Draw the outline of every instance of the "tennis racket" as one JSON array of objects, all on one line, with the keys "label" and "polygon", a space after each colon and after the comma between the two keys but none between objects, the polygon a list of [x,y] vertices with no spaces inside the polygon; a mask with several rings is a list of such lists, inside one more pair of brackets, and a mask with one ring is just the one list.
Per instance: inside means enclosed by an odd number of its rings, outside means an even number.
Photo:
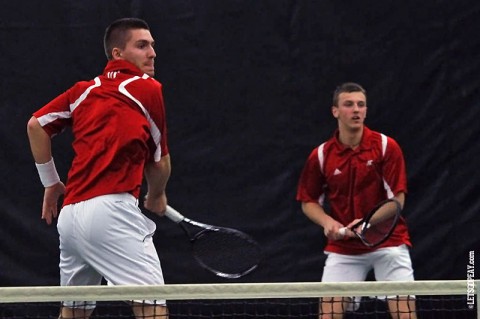
[{"label": "tennis racket", "polygon": [[261,249],[258,243],[248,235],[238,230],[229,228],[215,226],[202,223],[188,219],[172,207],[168,206],[165,215],[171,220],[181,226],[191,243],[193,255],[196,261],[204,268],[218,276],[231,279],[242,277],[252,272],[259,264],[262,258],[262,254]]},{"label": "tennis racket", "polygon": [[[371,210],[367,216],[349,228],[362,242],[365,245],[369,247],[375,247],[381,244],[387,240],[393,232],[398,222],[401,212],[401,205],[396,199],[388,199],[381,202]],[[340,235],[345,235],[347,227],[339,228]],[[390,203],[394,203],[394,209],[382,209],[387,205],[391,206]]]}]

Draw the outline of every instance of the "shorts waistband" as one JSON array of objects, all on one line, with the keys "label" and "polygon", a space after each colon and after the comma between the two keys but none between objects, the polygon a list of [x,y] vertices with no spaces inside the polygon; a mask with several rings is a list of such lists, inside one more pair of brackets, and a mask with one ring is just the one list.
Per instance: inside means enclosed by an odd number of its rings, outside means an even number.
[{"label": "shorts waistband", "polygon": [[129,202],[134,202],[132,203],[138,204],[138,199],[134,196],[131,194],[127,192],[123,192],[125,193],[119,193],[102,195],[92,198],[93,199],[98,198],[96,199],[103,198],[114,201],[117,200]]},{"label": "shorts waistband", "polygon": [[111,201],[122,201],[134,203],[138,206],[138,198],[137,198],[133,195],[132,194],[127,192],[122,192],[124,193],[119,193],[100,195],[88,199],[66,205],[65,206],[75,205],[84,202],[93,201],[91,200],[105,199]]}]

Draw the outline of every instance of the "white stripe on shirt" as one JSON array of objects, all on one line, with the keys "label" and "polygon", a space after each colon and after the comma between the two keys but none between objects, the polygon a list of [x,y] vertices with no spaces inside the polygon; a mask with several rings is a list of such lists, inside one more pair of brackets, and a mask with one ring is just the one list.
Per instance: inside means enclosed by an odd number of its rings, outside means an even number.
[{"label": "white stripe on shirt", "polygon": [[71,112],[65,111],[61,112],[54,112],[48,113],[44,115],[37,118],[37,119],[42,127],[58,119],[66,119],[71,118]]},{"label": "white stripe on shirt", "polygon": [[91,90],[101,85],[101,82],[98,76],[94,80],[95,84],[92,85],[86,89],[74,103],[70,104],[70,112],[73,112],[79,104],[85,100],[88,96]]},{"label": "white stripe on shirt", "polygon": [[[155,154],[154,155],[154,159],[157,163],[161,158],[161,149],[160,145],[161,133],[155,122],[154,122],[149,113],[145,108],[140,101],[135,98],[125,87],[130,83],[141,78],[139,76],[135,76],[123,82],[119,85],[119,92],[120,92],[129,98],[133,101],[138,105],[145,115],[150,125],[150,132],[152,136],[154,142],[156,146]],[[146,77],[145,74],[142,78],[144,79],[148,78],[148,74]]]}]

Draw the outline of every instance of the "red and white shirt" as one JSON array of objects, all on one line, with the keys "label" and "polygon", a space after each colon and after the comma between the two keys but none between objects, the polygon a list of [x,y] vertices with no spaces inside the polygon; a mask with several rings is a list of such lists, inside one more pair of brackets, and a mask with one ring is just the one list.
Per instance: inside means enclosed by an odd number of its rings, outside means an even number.
[{"label": "red and white shirt", "polygon": [[103,74],[92,80],[79,82],[33,114],[50,137],[63,131],[67,126],[71,126],[74,137],[72,145],[75,155],[69,172],[64,199],[64,205],[75,203],[101,195],[128,192],[138,198],[143,178],[143,172],[146,161],[160,161],[161,157],[168,154],[166,119],[161,84],[138,69],[135,65],[123,60],[108,61]]},{"label": "red and white shirt", "polygon": [[[364,131],[360,145],[355,150],[345,146],[338,141],[338,130],[333,137],[323,144],[313,150],[307,160],[301,174],[297,191],[297,200],[303,202],[315,202],[324,207],[327,198],[329,207],[328,212],[336,220],[345,225],[358,218],[362,218],[380,202],[401,192],[407,193],[407,182],[405,162],[401,149],[394,139],[364,127]],[[346,240],[328,240],[325,250],[345,254],[358,254],[373,251],[356,239],[348,239]],[[405,219],[401,218],[394,232],[388,240],[377,248],[393,246],[404,244],[411,245],[407,227]]]}]

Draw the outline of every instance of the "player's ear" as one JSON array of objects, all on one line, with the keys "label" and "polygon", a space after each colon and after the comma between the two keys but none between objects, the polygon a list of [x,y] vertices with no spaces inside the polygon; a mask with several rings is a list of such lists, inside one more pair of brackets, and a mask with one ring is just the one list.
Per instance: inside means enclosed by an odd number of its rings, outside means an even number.
[{"label": "player's ear", "polygon": [[114,60],[119,59],[123,58],[122,57],[122,53],[120,49],[118,48],[113,48],[112,52],[112,56]]},{"label": "player's ear", "polygon": [[338,107],[334,105],[331,108],[332,116],[333,114],[334,118],[338,118]]}]

